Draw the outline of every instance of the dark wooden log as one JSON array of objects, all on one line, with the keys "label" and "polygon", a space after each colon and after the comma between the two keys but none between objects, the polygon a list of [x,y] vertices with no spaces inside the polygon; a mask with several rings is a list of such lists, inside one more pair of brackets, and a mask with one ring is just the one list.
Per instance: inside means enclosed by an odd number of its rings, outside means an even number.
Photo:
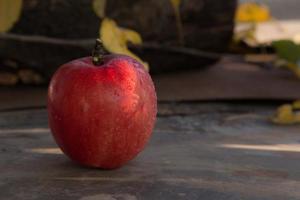
[{"label": "dark wooden log", "polygon": [[[99,25],[101,21],[92,10],[92,0],[58,0],[52,1],[24,0],[24,5],[21,17],[10,33],[0,35],[0,58],[17,60],[27,66],[39,69],[49,77],[60,64],[75,58],[89,55],[93,46],[94,39],[98,37]],[[167,47],[178,48],[178,35],[176,27],[175,16],[169,0],[108,0],[106,10],[107,16],[114,19],[122,26],[137,30],[142,36],[146,44],[152,44],[139,47],[132,47],[133,51],[138,54],[145,60],[150,63],[152,72],[168,71],[179,68],[196,67],[201,67],[204,65],[215,61],[218,57],[203,56],[183,51],[169,51]],[[231,38],[233,25],[233,17],[236,5],[236,0],[218,1],[220,0],[183,0],[180,9],[182,17],[184,39],[185,41],[185,48],[190,48],[196,50],[200,50],[221,52],[225,50],[227,45]],[[156,45],[153,49],[153,44]]]}]

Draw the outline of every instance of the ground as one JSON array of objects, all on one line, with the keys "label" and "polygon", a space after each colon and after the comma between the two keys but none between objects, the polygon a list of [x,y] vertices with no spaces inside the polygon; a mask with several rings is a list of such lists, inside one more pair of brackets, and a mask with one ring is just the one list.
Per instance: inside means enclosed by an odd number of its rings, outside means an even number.
[{"label": "ground", "polygon": [[160,200],[177,199],[234,200],[238,199],[249,200],[279,200],[286,199],[293,200],[300,199],[300,144],[300,126],[279,126],[271,124],[268,119],[275,109],[273,105],[241,103],[197,103],[159,103],[159,109],[158,120],[151,140],[146,149],[137,158],[121,169],[108,171],[82,167],[72,162],[62,154],[55,144],[48,128],[46,111],[44,107],[12,109],[3,110],[0,114],[0,199],[12,200],[17,199],[27,200],[40,199],[116,200]]}]

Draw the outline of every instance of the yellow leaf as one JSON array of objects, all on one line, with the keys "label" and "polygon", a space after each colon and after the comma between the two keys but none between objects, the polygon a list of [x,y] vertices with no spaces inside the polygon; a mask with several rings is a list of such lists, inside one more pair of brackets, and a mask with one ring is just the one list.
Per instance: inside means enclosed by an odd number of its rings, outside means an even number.
[{"label": "yellow leaf", "polygon": [[104,18],[102,21],[100,29],[100,37],[106,50],[107,50],[112,53],[121,54],[130,56],[134,58],[143,64],[144,64],[146,70],[147,69],[148,71],[148,64],[143,61],[136,55],[129,50],[126,43],[130,42],[134,44],[141,44],[142,42],[141,36],[136,32],[132,30],[118,27],[117,23],[113,20],[108,18]]},{"label": "yellow leaf", "polygon": [[125,40],[132,43],[133,44],[137,44],[135,45],[142,44],[142,39],[140,35],[140,34],[135,31],[129,29],[121,28],[120,29],[123,33],[125,37]]},{"label": "yellow leaf", "polygon": [[9,31],[13,26],[15,23],[19,18],[21,12],[22,4],[22,0],[0,0],[0,33]]},{"label": "yellow leaf", "polygon": [[273,118],[273,122],[280,124],[290,124],[294,123],[294,119],[293,115],[292,106],[287,104],[282,106],[281,106],[278,108],[276,116]]},{"label": "yellow leaf", "polygon": [[274,123],[286,125],[298,123],[300,123],[300,114],[293,111],[295,110],[292,109],[295,109],[294,105],[293,105],[286,104],[279,107],[275,116],[272,120]]},{"label": "yellow leaf", "polygon": [[293,108],[296,109],[300,109],[300,100],[293,102]]},{"label": "yellow leaf", "polygon": [[97,16],[101,18],[105,17],[105,10],[106,4],[106,0],[93,0],[92,5],[94,11],[97,15]]},{"label": "yellow leaf", "polygon": [[256,3],[252,3],[248,2],[249,3],[243,3],[239,5],[236,14],[236,21],[239,22],[259,22],[268,21],[271,17],[269,9],[266,5]]},{"label": "yellow leaf", "polygon": [[181,0],[170,0],[170,1],[173,6],[173,7],[178,8],[180,6],[181,2]]}]

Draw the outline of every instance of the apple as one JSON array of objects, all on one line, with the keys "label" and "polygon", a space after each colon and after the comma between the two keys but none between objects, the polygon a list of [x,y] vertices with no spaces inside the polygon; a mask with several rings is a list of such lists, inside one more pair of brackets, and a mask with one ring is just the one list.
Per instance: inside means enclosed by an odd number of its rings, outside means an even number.
[{"label": "apple", "polygon": [[143,65],[131,57],[113,54],[109,55],[102,55],[99,49],[100,41],[97,40],[94,56],[77,59],[63,65],[57,70],[51,80],[48,91],[48,113],[49,125],[53,136],[56,142],[63,152],[74,161],[80,164],[88,166],[106,169],[114,169],[122,166],[135,157],[143,150],[151,135],[156,120],[157,108],[157,100],[154,85],[149,73],[145,70]]}]

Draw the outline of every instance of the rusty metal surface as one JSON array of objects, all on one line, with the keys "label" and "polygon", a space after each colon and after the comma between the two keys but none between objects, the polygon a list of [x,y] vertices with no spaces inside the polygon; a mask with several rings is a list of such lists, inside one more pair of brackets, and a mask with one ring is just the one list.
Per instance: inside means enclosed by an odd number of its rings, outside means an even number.
[{"label": "rusty metal surface", "polygon": [[36,199],[109,200],[154,200],[183,199],[196,200],[200,199],[211,200],[279,200],[286,199],[293,200],[300,199],[300,134],[300,126],[291,126],[281,127],[269,123],[268,118],[276,107],[274,106],[243,104],[228,104],[216,103],[172,104],[166,103],[159,105],[159,115],[155,130],[151,141],[144,152],[126,166],[118,170],[106,171],[81,167],[68,160],[58,149],[50,135],[47,124],[46,111],[42,109],[0,112],[0,199],[13,200],[17,199],[28,200]]}]

